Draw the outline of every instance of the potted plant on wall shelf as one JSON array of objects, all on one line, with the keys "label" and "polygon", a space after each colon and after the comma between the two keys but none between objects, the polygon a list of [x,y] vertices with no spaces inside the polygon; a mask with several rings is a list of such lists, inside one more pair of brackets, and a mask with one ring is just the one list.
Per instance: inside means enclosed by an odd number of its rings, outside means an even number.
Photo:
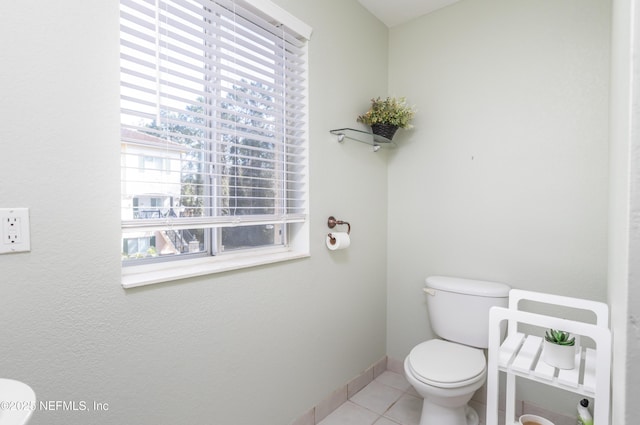
[{"label": "potted plant on wall shelf", "polygon": [[411,106],[407,105],[404,97],[398,98],[394,98],[388,97],[385,99],[379,97],[371,99],[371,106],[368,111],[358,117],[356,120],[370,126],[374,135],[379,135],[391,141],[398,128],[402,128],[406,129],[411,128],[411,121],[415,115],[415,111]]},{"label": "potted plant on wall shelf", "polygon": [[562,369],[573,369],[575,366],[575,356],[576,352],[575,341],[575,337],[572,337],[568,332],[559,330],[549,329],[545,333],[542,357],[545,362],[550,365]]}]

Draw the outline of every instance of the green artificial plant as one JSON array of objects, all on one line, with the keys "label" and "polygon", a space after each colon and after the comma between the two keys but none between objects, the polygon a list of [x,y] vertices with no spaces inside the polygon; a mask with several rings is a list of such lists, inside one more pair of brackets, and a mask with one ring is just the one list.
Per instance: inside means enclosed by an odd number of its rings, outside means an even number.
[{"label": "green artificial plant", "polygon": [[371,99],[371,108],[362,115],[358,116],[357,121],[371,126],[378,124],[386,124],[395,126],[399,128],[411,128],[411,121],[415,115],[415,111],[411,106],[407,105],[404,97],[398,98],[394,98],[388,97],[385,99],[378,97]]},{"label": "green artificial plant", "polygon": [[558,330],[550,329],[545,332],[545,340],[551,343],[559,345],[570,346],[575,346],[575,337],[571,337],[569,332]]}]

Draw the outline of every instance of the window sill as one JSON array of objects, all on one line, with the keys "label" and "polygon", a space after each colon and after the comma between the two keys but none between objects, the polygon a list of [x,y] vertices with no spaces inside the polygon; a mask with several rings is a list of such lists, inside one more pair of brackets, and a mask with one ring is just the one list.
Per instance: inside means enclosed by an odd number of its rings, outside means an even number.
[{"label": "window sill", "polygon": [[309,254],[287,250],[282,250],[259,254],[255,252],[240,254],[233,254],[179,261],[174,261],[158,264],[126,267],[122,267],[122,286],[126,289],[153,284],[173,281],[188,278],[224,272],[280,262],[309,257]]}]

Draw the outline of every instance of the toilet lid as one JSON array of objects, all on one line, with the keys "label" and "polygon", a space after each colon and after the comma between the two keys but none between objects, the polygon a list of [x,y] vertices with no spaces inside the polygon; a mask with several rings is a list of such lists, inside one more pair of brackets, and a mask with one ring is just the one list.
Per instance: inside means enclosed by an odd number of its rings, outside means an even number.
[{"label": "toilet lid", "polygon": [[442,340],[433,339],[420,344],[413,348],[409,355],[409,364],[416,378],[433,385],[443,387],[466,385],[482,378],[486,367],[486,361],[482,350]]}]

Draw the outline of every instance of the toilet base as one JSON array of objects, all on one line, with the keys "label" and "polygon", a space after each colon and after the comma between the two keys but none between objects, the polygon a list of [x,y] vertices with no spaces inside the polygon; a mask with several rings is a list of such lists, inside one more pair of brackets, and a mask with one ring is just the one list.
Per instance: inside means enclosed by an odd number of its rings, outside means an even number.
[{"label": "toilet base", "polygon": [[420,425],[479,425],[479,414],[472,408],[468,404],[476,390],[480,388],[485,381],[486,374],[483,374],[475,383],[457,388],[448,388],[444,389],[427,385],[413,377],[409,363],[409,356],[406,356],[404,364],[405,376],[409,382],[423,399],[423,404],[421,416]]},{"label": "toilet base", "polygon": [[420,422],[420,425],[431,425],[435,424],[442,425],[479,425],[479,414],[471,407],[467,405],[454,408],[446,407],[430,402],[429,400],[425,398],[423,404]]}]

